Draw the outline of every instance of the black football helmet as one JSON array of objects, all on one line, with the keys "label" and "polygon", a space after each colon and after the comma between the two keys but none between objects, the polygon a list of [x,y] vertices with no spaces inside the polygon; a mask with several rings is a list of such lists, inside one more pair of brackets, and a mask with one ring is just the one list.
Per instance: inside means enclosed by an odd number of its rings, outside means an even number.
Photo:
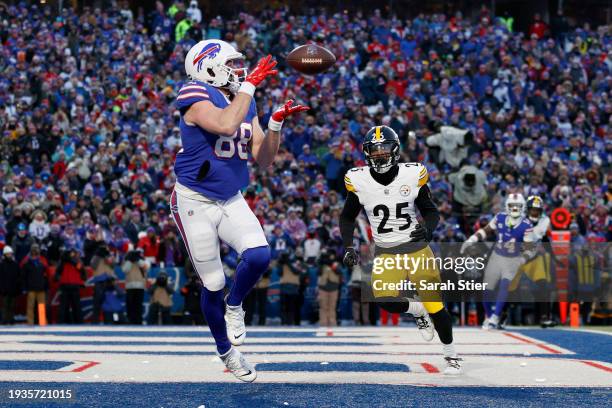
[{"label": "black football helmet", "polygon": [[371,128],[364,137],[363,148],[364,153],[367,164],[375,171],[379,173],[385,173],[399,162],[400,158],[400,144],[399,137],[393,129],[387,126],[382,125]]},{"label": "black football helmet", "polygon": [[528,218],[533,222],[536,223],[538,222],[542,215],[544,210],[544,207],[542,198],[536,195],[532,195],[527,198],[526,205],[526,210]]}]

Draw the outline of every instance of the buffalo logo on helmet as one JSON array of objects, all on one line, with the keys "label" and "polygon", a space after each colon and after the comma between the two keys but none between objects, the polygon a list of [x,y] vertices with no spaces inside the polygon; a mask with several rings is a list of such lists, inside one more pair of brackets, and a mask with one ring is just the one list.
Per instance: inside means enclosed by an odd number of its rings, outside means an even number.
[{"label": "buffalo logo on helmet", "polygon": [[211,43],[202,48],[202,49],[196,56],[193,61],[193,65],[197,65],[197,71],[199,72],[202,66],[203,59],[210,59],[215,58],[221,49],[220,43]]}]

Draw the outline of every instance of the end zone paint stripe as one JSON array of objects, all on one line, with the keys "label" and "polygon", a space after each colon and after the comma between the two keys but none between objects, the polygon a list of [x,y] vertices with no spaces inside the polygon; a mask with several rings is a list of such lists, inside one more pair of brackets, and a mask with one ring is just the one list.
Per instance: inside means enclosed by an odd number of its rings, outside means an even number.
[{"label": "end zone paint stripe", "polygon": [[101,362],[90,361],[83,365],[72,370],[70,371],[73,372],[82,372],[96,365],[99,365],[100,363]]},{"label": "end zone paint stripe", "polygon": [[439,372],[438,368],[433,365],[429,363],[422,363],[420,364],[427,373],[439,373]]},{"label": "end zone paint stripe", "polygon": [[611,372],[612,374],[612,368],[608,367],[596,362],[585,360],[577,360],[585,364],[602,370],[607,372]]},{"label": "end zone paint stripe", "polygon": [[503,334],[507,336],[515,339],[527,344],[535,345],[535,346],[543,349],[553,354],[562,354],[562,352],[558,350],[552,348],[544,344],[542,344],[515,334],[507,332],[503,332]]}]

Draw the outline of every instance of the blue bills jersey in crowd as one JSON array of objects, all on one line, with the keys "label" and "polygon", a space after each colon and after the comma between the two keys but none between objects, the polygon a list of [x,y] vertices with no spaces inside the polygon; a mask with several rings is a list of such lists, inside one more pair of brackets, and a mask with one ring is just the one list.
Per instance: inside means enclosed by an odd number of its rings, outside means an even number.
[{"label": "blue bills jersey in crowd", "polygon": [[504,213],[499,213],[488,223],[489,227],[497,232],[497,242],[495,246],[494,251],[499,255],[507,257],[515,257],[521,254],[521,245],[516,245],[525,242],[533,242],[532,231],[532,225],[527,219],[523,218],[518,221],[518,223],[511,225],[508,215]]},{"label": "blue bills jersey in crowd", "polygon": [[252,120],[257,114],[254,100],[252,100],[246,117],[235,134],[231,136],[218,135],[207,131],[198,126],[185,123],[183,116],[189,107],[195,103],[202,101],[210,101],[217,107],[222,109],[228,106],[230,102],[226,96],[219,90],[209,85],[199,81],[192,81],[185,84],[180,90],[176,100],[176,105],[181,113],[180,127],[182,148],[177,154],[174,168],[178,183],[211,199],[220,200],[226,200],[232,197],[241,189],[247,186],[249,181],[247,162],[249,157],[248,146],[252,136]]}]

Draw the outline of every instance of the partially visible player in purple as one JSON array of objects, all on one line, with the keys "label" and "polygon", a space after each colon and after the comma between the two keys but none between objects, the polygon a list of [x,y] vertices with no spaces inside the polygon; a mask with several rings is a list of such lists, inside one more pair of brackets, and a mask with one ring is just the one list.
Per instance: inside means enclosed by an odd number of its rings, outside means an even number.
[{"label": "partially visible player in purple", "polygon": [[[521,266],[534,256],[533,244],[536,240],[533,231],[533,227],[529,220],[524,217],[525,200],[522,194],[511,193],[507,198],[505,204],[506,211],[495,215],[490,222],[467,239],[462,246],[460,251],[462,255],[470,245],[484,239],[491,235],[497,234],[497,240],[493,252],[489,258],[483,281],[486,285],[483,304],[486,317],[482,327],[485,330],[501,328],[500,323],[500,318],[508,295],[510,284]],[[492,300],[495,296],[495,309]]]},{"label": "partially visible player in purple", "polygon": [[[255,370],[234,346],[242,344],[246,335],[242,301],[268,267],[270,260],[270,250],[260,223],[248,206],[240,192],[249,182],[247,162],[251,155],[260,166],[267,167],[272,163],[279,147],[281,126],[285,118],[294,113],[305,111],[308,107],[293,104],[291,100],[275,112],[269,121],[267,135],[259,124],[253,95],[257,86],[268,77],[276,75],[275,62],[270,56],[262,58],[250,73],[235,66],[244,56],[227,43],[219,40],[200,41],[188,51],[185,61],[186,74],[191,80],[182,87],[175,103],[181,114],[180,124],[182,148],[177,155],[174,169],[178,179],[170,199],[173,218],[182,236],[193,264],[203,283],[201,306],[216,344],[219,355],[229,370],[240,380],[250,382],[256,378]],[[229,295],[224,299],[225,276],[221,264],[219,238],[233,247],[241,257]]]}]

